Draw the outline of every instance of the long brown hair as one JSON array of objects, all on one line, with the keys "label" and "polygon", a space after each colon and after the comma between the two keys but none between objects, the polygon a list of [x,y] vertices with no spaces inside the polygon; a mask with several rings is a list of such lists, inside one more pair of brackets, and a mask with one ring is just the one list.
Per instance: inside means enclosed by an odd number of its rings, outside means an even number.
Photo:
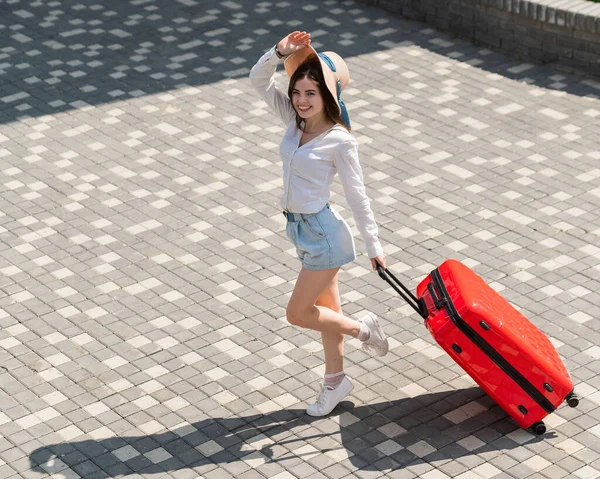
[{"label": "long brown hair", "polygon": [[[338,104],[327,87],[324,78],[321,65],[318,59],[314,56],[309,58],[302,63],[298,67],[291,77],[289,82],[288,91],[288,97],[292,100],[292,93],[295,87],[297,81],[304,78],[308,78],[316,83],[324,103],[324,112],[331,121],[342,126],[350,132],[350,128],[342,121]],[[296,114],[296,122],[297,126],[301,131],[305,131],[305,122],[298,114],[294,107]]]}]

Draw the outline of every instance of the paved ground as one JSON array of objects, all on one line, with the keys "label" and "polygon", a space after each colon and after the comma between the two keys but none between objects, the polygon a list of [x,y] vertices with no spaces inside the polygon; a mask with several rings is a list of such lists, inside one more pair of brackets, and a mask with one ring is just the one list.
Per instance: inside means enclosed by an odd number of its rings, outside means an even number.
[{"label": "paved ground", "polygon": [[[57,478],[341,478],[598,478],[600,469],[600,82],[522,63],[371,8],[349,2],[158,1],[51,2],[11,0],[0,6],[0,478]],[[300,266],[284,236],[284,219],[277,207],[281,186],[277,147],[282,129],[248,85],[247,74],[254,61],[279,38],[296,27],[313,32],[314,44],[346,55],[354,79],[345,95],[360,146],[365,176],[391,267],[412,287],[442,260],[453,256],[471,266],[546,332],[563,357],[583,400],[577,410],[564,406],[547,418],[548,433],[538,438],[516,427],[434,343],[420,320],[369,268],[359,237],[360,258],[339,275],[346,314],[375,310],[393,339],[390,355],[378,360],[361,353],[355,340],[347,342],[347,371],[355,381],[354,394],[329,419],[309,419],[303,411],[318,389],[323,365],[318,335],[287,326],[283,312]],[[338,183],[332,201],[349,217]]]}]

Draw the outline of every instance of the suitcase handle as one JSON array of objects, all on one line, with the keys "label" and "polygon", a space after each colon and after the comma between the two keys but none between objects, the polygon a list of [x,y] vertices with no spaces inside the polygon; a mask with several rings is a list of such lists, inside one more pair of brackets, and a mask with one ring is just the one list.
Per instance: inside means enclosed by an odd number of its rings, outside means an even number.
[{"label": "suitcase handle", "polygon": [[385,269],[379,265],[377,265],[377,271],[380,277],[386,281],[418,314],[425,320],[428,316],[428,311],[423,299],[422,298],[418,298],[387,269]]},{"label": "suitcase handle", "polygon": [[434,287],[432,283],[427,284],[427,288],[434,303],[436,310],[440,310],[446,303],[446,299],[444,298],[439,298]]}]

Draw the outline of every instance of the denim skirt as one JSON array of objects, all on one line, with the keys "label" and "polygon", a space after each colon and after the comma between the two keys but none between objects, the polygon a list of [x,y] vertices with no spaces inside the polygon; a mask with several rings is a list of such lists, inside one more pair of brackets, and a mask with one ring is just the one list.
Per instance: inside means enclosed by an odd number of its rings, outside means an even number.
[{"label": "denim skirt", "polygon": [[319,212],[310,214],[283,212],[287,219],[286,235],[296,248],[297,254],[304,268],[312,270],[322,270],[336,268],[353,261],[356,257],[354,240],[348,225],[341,215],[327,203]]}]

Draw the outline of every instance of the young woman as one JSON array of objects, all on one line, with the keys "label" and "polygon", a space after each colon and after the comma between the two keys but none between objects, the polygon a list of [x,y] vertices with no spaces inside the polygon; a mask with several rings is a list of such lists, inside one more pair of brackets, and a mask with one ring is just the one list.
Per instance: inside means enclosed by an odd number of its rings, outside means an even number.
[{"label": "young woman", "polygon": [[[335,174],[339,175],[346,198],[365,244],[373,269],[379,264],[385,268],[385,258],[378,237],[378,228],[367,197],[357,151],[358,145],[350,130],[350,122],[346,108],[340,96],[349,81],[349,71],[343,59],[333,52],[317,53],[310,45],[310,33],[296,31],[286,36],[259,60],[250,73],[251,83],[274,112],[281,118],[287,129],[280,146],[284,183],[281,205],[287,221],[286,235],[295,246],[302,267],[286,310],[287,319],[293,325],[321,332],[325,361],[325,375],[323,387],[315,403],[308,407],[307,414],[314,416],[327,416],[354,387],[343,369],[344,334],[360,339],[363,349],[383,357],[388,351],[388,341],[375,315],[370,312],[358,321],[342,315],[338,284],[338,273],[341,266],[354,260],[356,256],[353,238],[346,222],[329,204],[330,190]],[[279,63],[285,58],[285,70],[291,78],[287,96],[276,87],[273,76]]]}]

